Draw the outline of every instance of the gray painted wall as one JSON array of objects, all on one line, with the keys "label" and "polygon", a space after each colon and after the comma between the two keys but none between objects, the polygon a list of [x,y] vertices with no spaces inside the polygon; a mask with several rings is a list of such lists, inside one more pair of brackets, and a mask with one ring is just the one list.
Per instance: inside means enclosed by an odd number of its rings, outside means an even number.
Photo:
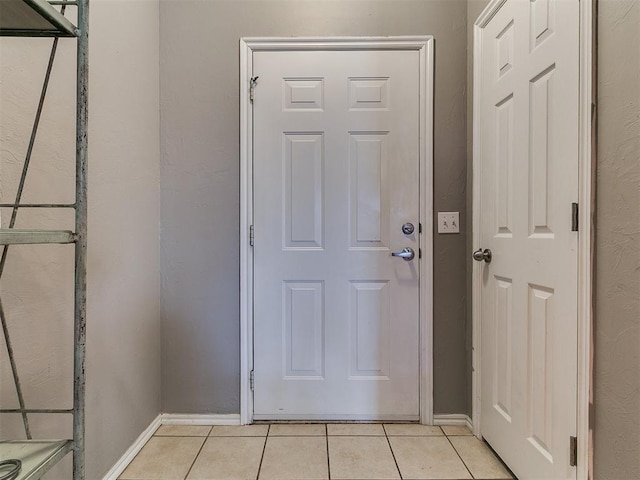
[{"label": "gray painted wall", "polygon": [[189,413],[233,413],[239,410],[239,38],[244,36],[433,35],[436,40],[435,145],[435,210],[461,211],[462,235],[435,237],[435,413],[467,412],[466,307],[466,119],[466,2],[447,0],[416,1],[394,0],[332,0],[316,1],[284,0],[162,0],[160,14],[161,137],[162,227],[161,256],[162,290],[162,410]]},{"label": "gray painted wall", "polygon": [[[597,176],[595,310],[594,430],[595,437],[594,478],[598,480],[624,480],[640,478],[640,104],[640,3],[636,0],[598,0],[598,63],[597,86],[598,91]],[[489,0],[469,0],[469,49],[473,46],[472,25]],[[468,53],[469,87],[468,123],[469,127],[469,170],[471,166],[472,49]]]},{"label": "gray painted wall", "polygon": [[[101,479],[160,411],[159,138],[159,1],[92,0],[91,4],[90,58],[88,286],[87,367],[87,480]],[[12,247],[0,290],[12,328],[18,363],[29,407],[70,407],[72,378],[72,323],[73,249],[67,246]],[[75,146],[75,42],[62,39],[25,192],[25,201],[73,201]],[[4,39],[0,40],[0,147],[2,201],[13,201],[17,177],[23,157],[51,44],[51,39]],[[35,434],[41,438],[55,438],[70,434],[70,422],[60,417],[33,415],[31,419]],[[3,342],[0,338],[0,405],[17,405]],[[18,227],[54,227],[59,219],[68,224],[68,215],[21,213]],[[4,414],[0,419],[1,438],[21,438],[20,418]],[[70,479],[70,456],[46,476],[50,479]],[[3,211],[4,227],[9,216]]]},{"label": "gray painted wall", "polygon": [[598,19],[598,136],[596,261],[595,352],[595,478],[601,480],[640,479],[640,3],[636,0],[600,0]]},{"label": "gray painted wall", "polygon": [[90,168],[89,213],[88,317],[87,416],[88,479],[99,479],[115,462],[160,412],[160,196],[159,41],[159,0],[93,0],[91,6],[90,59],[90,114],[89,153],[92,163]]}]

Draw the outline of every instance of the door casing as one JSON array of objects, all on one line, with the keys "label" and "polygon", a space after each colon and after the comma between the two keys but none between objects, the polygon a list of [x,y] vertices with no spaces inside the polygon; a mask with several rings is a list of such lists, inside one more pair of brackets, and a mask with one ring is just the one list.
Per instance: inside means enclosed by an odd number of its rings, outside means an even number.
[{"label": "door casing", "polygon": [[[595,21],[593,15],[595,0],[579,0],[580,44],[579,69],[580,73],[579,102],[579,161],[578,165],[579,193],[578,270],[578,319],[577,422],[577,480],[588,479],[592,457],[591,428],[589,417],[592,382],[592,358],[593,354],[592,331],[592,308],[593,248],[594,228],[592,217],[594,211],[595,191],[593,184],[595,163],[595,150],[593,146],[593,127],[595,120],[595,93],[593,87],[593,76],[595,72],[594,39]],[[473,245],[476,249],[480,244],[480,211],[477,207],[480,203],[480,172],[482,167],[481,140],[477,134],[480,118],[479,112],[482,87],[479,67],[482,63],[482,29],[508,0],[492,0],[474,23],[474,47],[473,88],[474,94],[473,121]],[[472,417],[473,431],[476,436],[481,437],[481,299],[482,265],[473,261],[472,299],[473,348],[472,365]]]},{"label": "door casing", "polygon": [[[253,76],[252,55],[253,51],[406,50],[419,51],[420,89],[420,151],[419,167],[420,171],[420,221],[423,233],[419,236],[422,255],[420,259],[420,316],[419,320],[420,338],[419,352],[420,372],[420,423],[433,424],[433,192],[433,153],[434,39],[430,36],[402,37],[253,38],[241,38],[240,43],[240,305],[240,379],[240,424],[250,424],[253,420],[253,397],[251,389],[251,373],[253,365],[253,248],[250,243],[250,228],[253,223],[253,116],[251,100],[251,80]],[[254,90],[259,93],[259,82]]]}]

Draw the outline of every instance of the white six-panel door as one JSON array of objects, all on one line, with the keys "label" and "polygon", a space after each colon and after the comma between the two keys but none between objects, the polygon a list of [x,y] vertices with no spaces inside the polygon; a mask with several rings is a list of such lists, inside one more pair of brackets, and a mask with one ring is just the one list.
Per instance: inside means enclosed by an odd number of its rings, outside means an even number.
[{"label": "white six-panel door", "polygon": [[570,464],[570,436],[576,436],[577,357],[577,232],[572,231],[572,204],[578,198],[579,54],[579,0],[507,0],[481,32],[480,86],[477,134],[480,145],[480,201],[480,244],[474,247],[492,250],[492,262],[482,262],[481,297],[482,392],[481,433],[520,479],[575,479],[576,471]]},{"label": "white six-panel door", "polygon": [[[417,51],[259,51],[253,53],[253,74],[258,77],[253,106],[254,292],[254,419],[419,419],[419,155],[419,57]],[[417,256],[409,261],[390,255],[410,246]],[[404,234],[401,227],[407,222],[416,226],[414,234]]]}]

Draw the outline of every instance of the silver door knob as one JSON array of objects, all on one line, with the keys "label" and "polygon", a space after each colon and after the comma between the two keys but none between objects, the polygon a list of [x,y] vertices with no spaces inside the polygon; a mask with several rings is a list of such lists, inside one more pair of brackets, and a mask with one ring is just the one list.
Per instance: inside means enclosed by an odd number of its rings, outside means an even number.
[{"label": "silver door knob", "polygon": [[414,259],[415,258],[415,254],[414,250],[410,247],[406,247],[400,252],[392,252],[391,255],[395,257],[399,257],[404,259],[405,261],[409,261]]},{"label": "silver door knob", "polygon": [[485,261],[486,263],[490,263],[492,259],[492,253],[490,249],[479,249],[473,252],[473,259],[480,262]]}]

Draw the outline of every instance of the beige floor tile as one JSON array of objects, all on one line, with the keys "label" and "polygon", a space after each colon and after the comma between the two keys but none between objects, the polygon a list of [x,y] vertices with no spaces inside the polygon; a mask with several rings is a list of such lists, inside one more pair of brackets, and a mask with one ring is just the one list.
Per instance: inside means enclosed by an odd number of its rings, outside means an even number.
[{"label": "beige floor tile", "polygon": [[183,480],[187,474],[205,440],[205,437],[152,437],[119,478],[123,480]]},{"label": "beige floor tile", "polygon": [[513,479],[507,471],[501,463],[484,443],[475,437],[471,436],[456,436],[449,439],[475,478],[487,479]]},{"label": "beige floor tile", "polygon": [[364,436],[333,436],[328,438],[329,448],[329,465],[332,479],[346,480],[387,479],[401,479],[386,437]]},{"label": "beige floor tile", "polygon": [[351,436],[384,436],[385,434],[384,430],[381,424],[327,424],[327,433],[331,436],[340,436],[344,435]]},{"label": "beige floor tile", "polygon": [[432,426],[416,424],[385,424],[384,428],[388,436],[439,436],[444,434],[439,426]]},{"label": "beige floor tile", "polygon": [[389,438],[390,443],[403,479],[416,480],[430,479],[447,480],[459,480],[472,478],[464,464],[446,437],[442,436],[421,437],[398,436]]},{"label": "beige floor tile", "polygon": [[326,444],[326,437],[274,437],[268,436],[260,473],[259,480],[323,480],[328,479],[328,462]]},{"label": "beige floor tile", "polygon": [[191,436],[195,437],[204,436],[206,437],[209,433],[212,427],[210,426],[184,425],[162,425],[155,433],[154,435],[159,436]]},{"label": "beige floor tile", "polygon": [[257,477],[266,437],[209,437],[206,442],[196,460],[187,478],[189,480],[255,480]]},{"label": "beige floor tile", "polygon": [[269,431],[269,436],[324,436],[326,433],[326,426],[323,424],[271,424]]},{"label": "beige floor tile", "polygon": [[467,426],[461,425],[446,425],[441,427],[445,434],[449,436],[464,436],[473,435]]},{"label": "beige floor tile", "polygon": [[269,428],[269,425],[245,425],[241,426],[214,426],[210,433],[210,436],[229,436],[233,437],[237,436],[248,437],[255,437],[266,436]]}]

